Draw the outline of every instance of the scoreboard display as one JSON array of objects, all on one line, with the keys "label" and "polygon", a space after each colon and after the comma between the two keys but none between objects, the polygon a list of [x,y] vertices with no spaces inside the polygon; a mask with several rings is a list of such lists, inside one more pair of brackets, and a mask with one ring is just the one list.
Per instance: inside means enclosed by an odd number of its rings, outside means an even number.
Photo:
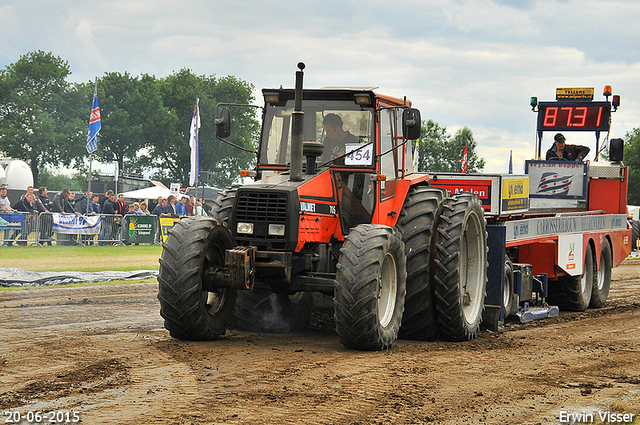
[{"label": "scoreboard display", "polygon": [[609,131],[610,125],[611,103],[607,101],[595,102],[573,101],[558,101],[554,102],[539,102],[537,130],[540,131]]}]

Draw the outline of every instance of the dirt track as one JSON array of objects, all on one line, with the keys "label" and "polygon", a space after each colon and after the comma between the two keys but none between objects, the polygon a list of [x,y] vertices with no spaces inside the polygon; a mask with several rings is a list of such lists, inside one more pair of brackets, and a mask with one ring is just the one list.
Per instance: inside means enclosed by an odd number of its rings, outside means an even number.
[{"label": "dirt track", "polygon": [[42,412],[47,420],[77,411],[82,423],[157,424],[284,424],[405,424],[422,423],[445,424],[559,424],[561,412],[591,413],[598,424],[598,412],[640,414],[640,260],[628,260],[614,271],[611,294],[605,308],[581,313],[563,313],[557,318],[526,325],[508,323],[499,333],[483,332],[477,340],[463,343],[398,341],[392,350],[384,352],[359,352],[342,348],[334,331],[321,320],[304,334],[268,335],[231,331],[220,341],[196,343],[173,340],[163,328],[156,296],[158,284],[133,284],[63,289],[59,288],[0,292],[0,407],[3,424],[20,414]]}]

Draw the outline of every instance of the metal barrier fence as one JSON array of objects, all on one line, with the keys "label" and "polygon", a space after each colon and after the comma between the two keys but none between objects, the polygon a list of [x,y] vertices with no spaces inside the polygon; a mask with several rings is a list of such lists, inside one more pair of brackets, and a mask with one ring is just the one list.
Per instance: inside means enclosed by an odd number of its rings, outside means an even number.
[{"label": "metal barrier fence", "polygon": [[124,216],[116,215],[106,215],[82,216],[41,213],[17,213],[1,212],[0,217],[0,246],[20,245],[25,246],[80,245],[118,245],[146,243],[151,244],[158,244],[162,242],[162,237],[158,216],[128,215]]}]

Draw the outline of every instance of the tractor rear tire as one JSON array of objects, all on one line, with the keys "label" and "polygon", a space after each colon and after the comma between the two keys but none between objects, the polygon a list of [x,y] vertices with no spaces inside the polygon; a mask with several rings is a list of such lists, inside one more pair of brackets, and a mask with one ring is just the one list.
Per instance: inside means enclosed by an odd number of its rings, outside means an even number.
[{"label": "tractor rear tire", "polygon": [[612,253],[611,246],[607,238],[605,239],[602,244],[600,259],[600,267],[595,274],[589,306],[593,308],[601,308],[605,303],[608,297],[611,282],[612,264]]},{"label": "tractor rear tire", "polygon": [[558,305],[561,309],[571,311],[584,311],[589,307],[594,283],[595,264],[593,257],[591,246],[587,245],[584,262],[584,274],[575,276],[566,276],[558,278],[556,285],[549,286],[549,303]]},{"label": "tractor rear tire", "polygon": [[224,266],[225,249],[234,247],[233,240],[226,227],[214,218],[198,217],[191,219],[176,221],[174,228],[170,230],[162,252],[158,279],[159,285],[158,297],[161,308],[160,313],[164,320],[165,327],[173,337],[185,340],[214,340],[224,334],[234,312],[236,291],[231,289],[220,289],[214,292],[206,291],[203,286],[203,274],[211,266]]},{"label": "tractor rear tire", "polygon": [[213,207],[209,214],[218,219],[225,224],[228,224],[235,201],[235,196],[240,185],[234,185],[224,189],[218,193],[216,199],[212,201],[213,203]]},{"label": "tractor rear tire", "polygon": [[437,231],[438,218],[442,212],[443,201],[446,197],[446,190],[437,188],[423,186],[410,189],[396,226],[401,231],[405,249],[407,276],[405,306],[399,337],[404,339],[421,340],[436,340],[438,333],[433,278],[434,271],[433,262],[433,256]]},{"label": "tractor rear tire", "polygon": [[436,246],[436,305],[441,336],[451,341],[465,341],[475,337],[481,325],[487,279],[487,234],[483,208],[477,195],[462,193],[446,200],[438,229],[438,240]]},{"label": "tractor rear tire", "polygon": [[239,291],[236,305],[234,323],[236,327],[250,332],[273,333],[303,332],[310,320],[314,305],[313,294],[306,292],[299,292],[293,295],[277,294],[267,290],[255,289],[251,291]]},{"label": "tractor rear tire", "polygon": [[396,339],[401,325],[406,291],[406,262],[404,252],[404,244],[398,229],[382,225],[362,224],[351,229],[341,249],[337,268],[334,300],[336,329],[341,343],[348,348],[363,350],[383,350],[391,348]]}]

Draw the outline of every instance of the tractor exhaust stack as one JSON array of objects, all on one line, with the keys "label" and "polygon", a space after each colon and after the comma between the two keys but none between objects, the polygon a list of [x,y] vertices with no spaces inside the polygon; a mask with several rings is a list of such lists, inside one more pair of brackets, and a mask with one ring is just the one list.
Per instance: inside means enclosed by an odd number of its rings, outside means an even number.
[{"label": "tractor exhaust stack", "polygon": [[290,166],[290,180],[296,182],[302,181],[303,136],[304,114],[302,110],[303,84],[303,72],[305,65],[301,61],[298,65],[299,71],[296,71],[295,96],[292,126],[292,138]]}]

